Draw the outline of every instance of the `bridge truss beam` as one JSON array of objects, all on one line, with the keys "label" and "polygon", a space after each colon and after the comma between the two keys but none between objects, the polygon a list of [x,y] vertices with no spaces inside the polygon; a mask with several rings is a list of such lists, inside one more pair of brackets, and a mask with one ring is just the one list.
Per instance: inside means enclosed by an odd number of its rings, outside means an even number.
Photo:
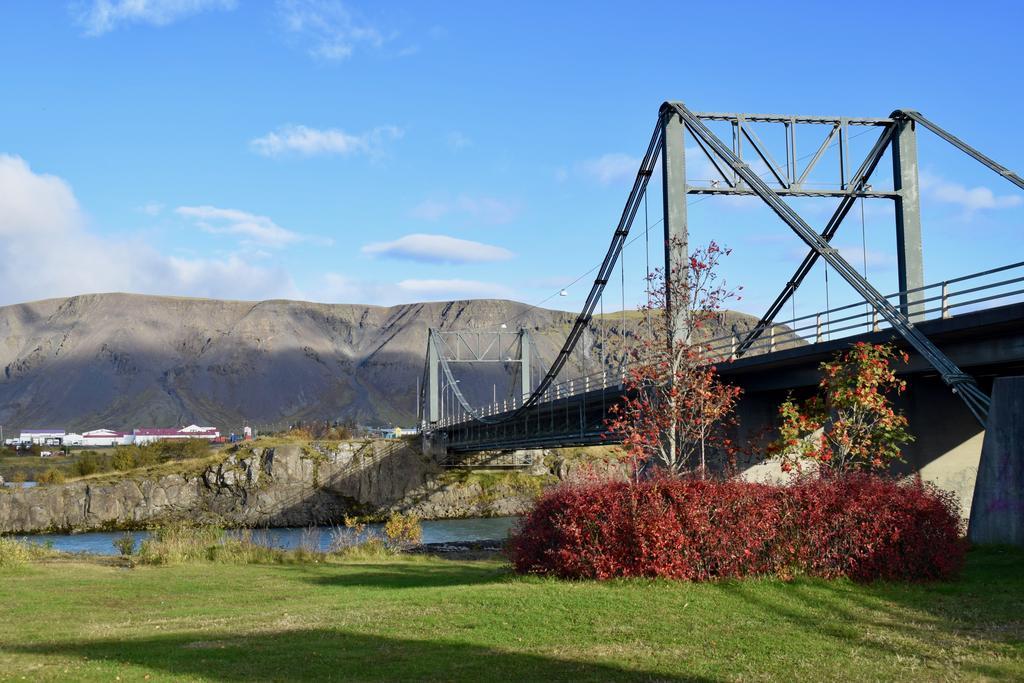
[{"label": "bridge truss beam", "polygon": [[973,377],[966,374],[916,328],[906,314],[895,307],[846,261],[830,243],[810,227],[804,219],[791,207],[727,145],[708,128],[703,121],[679,102],[666,102],[661,109],[677,112],[685,123],[688,131],[703,142],[705,146],[719,156],[797,235],[803,241],[832,267],[924,358],[938,371],[943,380],[961,398],[978,421],[984,426],[990,401],[977,385]]},{"label": "bridge truss beam", "polygon": [[[897,109],[889,118],[825,117],[738,113],[691,112],[683,104],[666,102],[661,107],[657,124],[609,246],[584,305],[556,358],[536,388],[527,393],[528,378],[523,381],[522,404],[500,415],[482,416],[467,403],[452,374],[439,337],[431,334],[423,384],[435,392],[443,374],[467,419],[485,425],[498,425],[522,418],[529,424],[527,412],[544,397],[592,321],[594,313],[623,248],[658,159],[662,158],[667,275],[680,258],[667,248],[671,240],[685,245],[687,231],[685,198],[687,194],[759,196],[811,249],[772,306],[738,347],[735,356],[741,356],[769,327],[820,257],[831,266],[938,371],[983,425],[990,401],[975,383],[914,327],[922,294],[913,290],[923,282],[921,251],[915,125],[923,126],[1021,188],[1023,179],[914,111]],[[901,300],[899,308],[893,306],[830,245],[830,241],[858,198],[892,198],[896,203]],[[819,235],[781,197],[840,197],[839,205]],[[719,178],[706,186],[687,181],[684,137],[688,132]],[[882,130],[872,149],[854,173],[850,174],[850,127],[878,127]],[[826,133],[805,165],[797,155],[797,126],[817,125],[826,127]],[[838,150],[837,178],[826,187],[809,188],[809,177],[836,145]],[[894,168],[894,191],[873,189],[867,182],[886,151],[891,149]],[[753,126],[781,125],[785,135],[785,155],[779,164]],[[729,122],[732,135],[731,145],[724,143],[704,122]],[[442,410],[432,396],[422,402],[427,423]],[[752,171],[747,159],[766,168],[771,184]],[[524,369],[529,361],[529,346],[519,345]]]},{"label": "bridge truss beam", "polygon": [[477,415],[465,398],[451,369],[451,365],[465,363],[518,364],[521,394],[524,400],[532,394],[531,377],[531,341],[528,329],[520,329],[516,331],[492,330],[444,330],[432,328],[428,330],[428,350],[420,400],[421,410],[420,420],[423,427],[435,424],[446,417],[443,389],[450,390],[457,402],[468,414]]}]

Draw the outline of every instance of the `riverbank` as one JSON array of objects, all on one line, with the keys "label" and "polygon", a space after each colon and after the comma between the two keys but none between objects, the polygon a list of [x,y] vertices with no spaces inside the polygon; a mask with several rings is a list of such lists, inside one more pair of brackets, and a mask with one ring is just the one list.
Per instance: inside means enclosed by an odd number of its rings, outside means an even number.
[{"label": "riverbank", "polygon": [[[439,548],[453,544],[475,543],[479,541],[495,541],[500,545],[520,518],[516,517],[491,517],[487,518],[466,518],[420,521],[424,549]],[[128,534],[137,548],[153,534],[147,530],[87,532],[69,534],[13,535],[12,540],[34,544],[57,552],[112,556],[119,553],[116,544]],[[270,548],[293,550],[301,547],[314,552],[327,552],[339,527],[335,526],[299,528],[295,527],[241,530],[232,530],[226,533],[230,538],[243,535],[253,542]],[[363,535],[365,539],[384,537],[383,523],[364,524]]]},{"label": "riverbank", "polygon": [[1024,551],[983,549],[971,551],[964,577],[953,583],[917,585],[855,585],[846,581],[768,580],[698,584],[659,581],[565,582],[512,575],[501,560],[467,561],[418,556],[300,565],[240,565],[196,564],[125,569],[105,560],[55,559],[1,571],[0,600],[7,617],[0,622],[0,668],[7,677],[40,680],[290,680],[564,680],[930,680],[1021,679],[1024,671]]},{"label": "riverbank", "polygon": [[444,469],[420,452],[418,442],[398,440],[337,442],[253,442],[194,460],[173,461],[122,473],[107,472],[56,485],[39,486],[28,489],[0,489],[0,534],[77,532],[148,528],[180,520],[231,528],[307,527],[339,524],[345,516],[382,517],[394,512],[430,519],[515,516],[527,511],[544,488],[575,477],[591,463],[610,476],[625,476],[623,465],[600,448],[594,453],[568,449],[566,453],[537,452],[534,467],[527,471],[476,471]]}]

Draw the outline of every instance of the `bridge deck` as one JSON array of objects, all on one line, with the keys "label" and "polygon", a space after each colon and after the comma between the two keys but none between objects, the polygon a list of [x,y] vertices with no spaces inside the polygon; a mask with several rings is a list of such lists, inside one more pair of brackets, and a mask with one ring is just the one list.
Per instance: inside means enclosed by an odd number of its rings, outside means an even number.
[{"label": "bridge deck", "polygon": [[[620,399],[623,390],[618,386],[608,386],[536,404],[515,419],[493,425],[469,421],[434,430],[452,453],[525,448],[575,446],[616,442],[606,433],[605,422],[609,408]],[[961,367],[978,377],[994,376],[1024,372],[1024,302],[919,323],[919,328]],[[744,357],[720,366],[720,373],[726,380],[742,386],[747,393],[814,386],[819,380],[817,365],[858,340],[874,343],[892,342],[900,346],[906,345],[894,330],[883,330],[783,350]],[[934,369],[923,359],[912,352],[909,364],[900,370],[900,374],[934,374]]]}]

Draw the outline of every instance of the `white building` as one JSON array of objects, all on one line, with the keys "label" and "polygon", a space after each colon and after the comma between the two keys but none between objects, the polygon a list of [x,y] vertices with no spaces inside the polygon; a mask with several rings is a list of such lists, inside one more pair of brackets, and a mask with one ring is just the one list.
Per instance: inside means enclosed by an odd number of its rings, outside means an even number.
[{"label": "white building", "polygon": [[140,445],[164,440],[206,439],[212,441],[220,436],[219,430],[213,427],[201,427],[193,424],[182,428],[139,428],[134,430],[132,436],[135,444]]},{"label": "white building", "polygon": [[63,446],[79,446],[83,445],[83,437],[81,434],[73,433],[66,433],[63,437],[61,441]]},{"label": "white building", "polygon": [[85,432],[82,435],[82,446],[105,447],[111,447],[121,445],[128,445],[134,442],[133,435],[108,429],[98,429]]},{"label": "white building", "polygon": [[62,440],[65,435],[65,430],[61,429],[30,429],[30,430],[21,430],[19,442],[23,444],[46,445],[61,444]]}]

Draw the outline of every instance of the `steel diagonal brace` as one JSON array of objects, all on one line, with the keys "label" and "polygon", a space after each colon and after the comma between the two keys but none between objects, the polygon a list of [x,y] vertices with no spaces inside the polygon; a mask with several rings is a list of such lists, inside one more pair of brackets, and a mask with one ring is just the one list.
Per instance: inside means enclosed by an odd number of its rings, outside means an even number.
[{"label": "steel diagonal brace", "polygon": [[[859,192],[861,192],[886,151],[896,130],[893,124],[885,127],[851,182],[848,194],[844,196],[820,236],[827,242],[831,241],[843,221],[853,207]],[[736,357],[741,357],[752,345],[774,322],[775,318],[809,273],[820,255],[813,247],[803,260],[782,291],[755,327],[748,334],[739,345],[735,353]]]},{"label": "steel diagonal brace", "polygon": [[891,118],[910,119],[924,127],[1005,178],[1020,188],[1024,190],[1024,180],[1020,176],[964,142],[914,110],[896,110],[891,114]]},{"label": "steel diagonal brace", "polygon": [[978,421],[985,426],[990,399],[980,390],[972,377],[966,374],[916,328],[912,323],[864,278],[822,237],[766,183],[744,163],[698,118],[679,102],[665,104],[679,114],[692,134],[699,137],[735,171],[768,206],[810,247],[831,266],[928,362],[938,371],[943,380],[961,398]]}]

